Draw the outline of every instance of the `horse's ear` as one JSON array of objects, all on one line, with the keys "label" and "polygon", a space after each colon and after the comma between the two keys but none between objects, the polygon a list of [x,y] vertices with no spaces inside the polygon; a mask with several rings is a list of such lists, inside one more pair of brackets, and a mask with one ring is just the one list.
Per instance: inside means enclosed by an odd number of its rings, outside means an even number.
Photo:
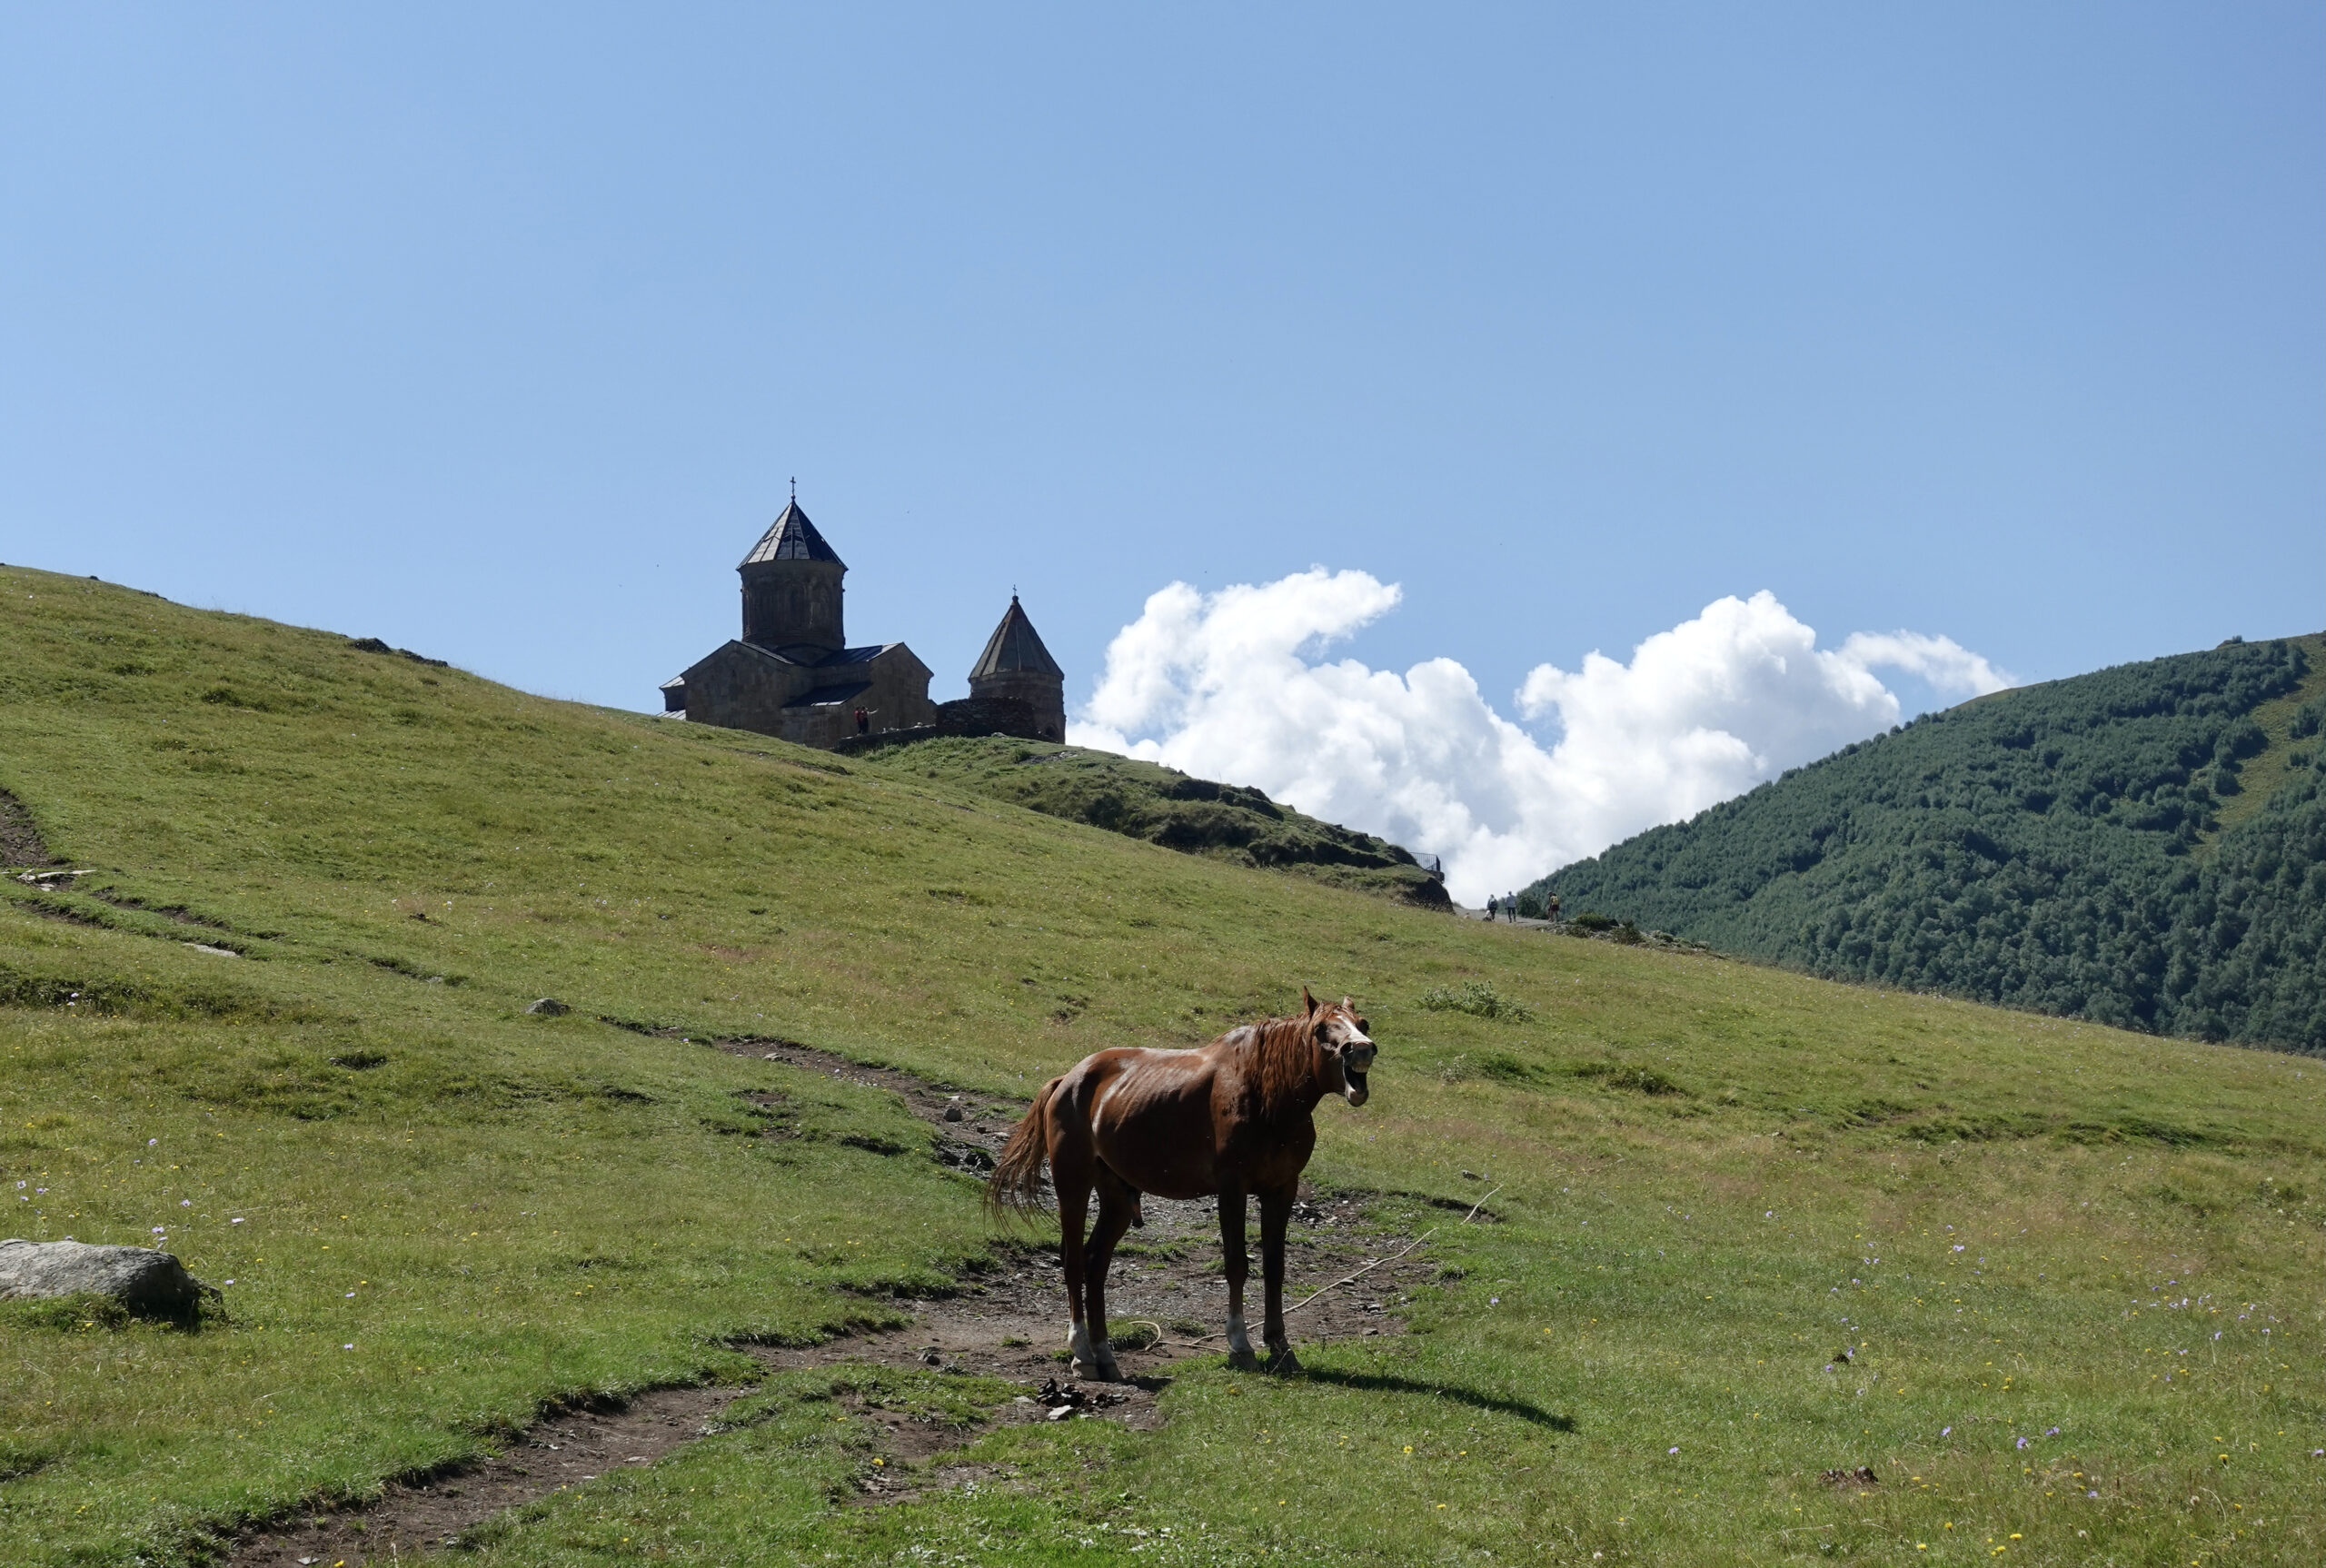
[{"label": "horse's ear", "polygon": [[1305,1012],[1306,1016],[1313,1016],[1317,1010],[1318,1005],[1305,984],[1302,992]]}]

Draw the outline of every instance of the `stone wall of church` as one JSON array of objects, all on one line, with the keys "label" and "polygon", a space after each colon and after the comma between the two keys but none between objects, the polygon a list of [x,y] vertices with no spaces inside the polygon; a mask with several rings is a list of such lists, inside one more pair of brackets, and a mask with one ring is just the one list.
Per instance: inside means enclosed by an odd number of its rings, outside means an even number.
[{"label": "stone wall of church", "polygon": [[804,646],[837,650],[845,647],[843,605],[845,568],[839,561],[780,561],[742,568],[742,640],[772,648]]},{"label": "stone wall of church", "polygon": [[971,699],[1023,702],[1032,713],[1033,733],[1025,738],[1063,742],[1066,720],[1062,680],[1029,671],[1013,671],[971,679]]},{"label": "stone wall of church", "polygon": [[731,642],[687,671],[686,712],[689,721],[770,734],[780,734],[780,714],[787,701],[816,684],[811,668],[780,664]]},{"label": "stone wall of church", "polygon": [[931,723],[860,737],[851,735],[832,749],[845,752],[872,750],[886,746],[943,737],[971,738],[1000,736],[1029,739],[1049,739],[1037,733],[1038,722],[1032,707],[1016,699],[969,698],[936,704]]},{"label": "stone wall of church", "polygon": [[930,728],[938,711],[927,697],[928,673],[916,659],[891,655],[861,668],[870,680],[868,689],[845,701],[781,709],[777,715],[780,738],[802,744],[833,750],[856,736],[853,714],[860,707],[866,710],[871,733]]}]

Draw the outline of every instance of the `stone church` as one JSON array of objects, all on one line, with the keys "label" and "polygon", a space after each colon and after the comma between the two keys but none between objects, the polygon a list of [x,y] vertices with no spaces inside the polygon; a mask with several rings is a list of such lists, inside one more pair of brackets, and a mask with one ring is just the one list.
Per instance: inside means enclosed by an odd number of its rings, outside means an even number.
[{"label": "stone church", "polygon": [[741,633],[661,687],[666,711],[699,722],[756,731],[816,748],[838,749],[944,735],[1000,734],[1062,741],[1065,724],[1063,677],[1015,596],[969,675],[970,697],[938,705],[928,697],[931,672],[903,642],[849,647],[842,624],[844,563],[800,507],[795,496],[737,568],[741,580]]}]

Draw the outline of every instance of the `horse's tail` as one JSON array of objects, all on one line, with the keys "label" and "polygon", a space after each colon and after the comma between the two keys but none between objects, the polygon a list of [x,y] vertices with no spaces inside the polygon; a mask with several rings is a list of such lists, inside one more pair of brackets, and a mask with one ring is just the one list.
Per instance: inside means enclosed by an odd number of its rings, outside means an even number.
[{"label": "horse's tail", "polygon": [[986,1187],[985,1201],[988,1210],[998,1217],[1040,1212],[1048,1154],[1047,1116],[1049,1103],[1062,1077],[1050,1080],[1039,1091],[1029,1112],[1009,1136]]}]

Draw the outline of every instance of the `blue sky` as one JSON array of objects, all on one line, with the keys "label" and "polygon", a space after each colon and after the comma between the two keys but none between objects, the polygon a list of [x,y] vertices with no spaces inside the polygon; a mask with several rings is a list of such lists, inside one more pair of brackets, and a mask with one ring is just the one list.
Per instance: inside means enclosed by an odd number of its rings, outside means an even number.
[{"label": "blue sky", "polygon": [[1534,667],[1628,651],[1722,597],[1767,590],[1831,645],[1855,630],[1948,635],[2023,679],[2324,624],[2326,15],[2318,5],[848,7],[19,5],[0,15],[0,560],[132,582],[181,600],[385,638],[531,690],[633,707],[736,626],[735,564],[799,475],[802,501],[849,561],[851,633],[912,642],[949,697],[1015,585],[1084,698],[1109,640],[1164,584],[1267,583],[1317,564],[1403,585],[1403,599],[1347,646],[1373,667],[1455,659],[1502,712]]}]

